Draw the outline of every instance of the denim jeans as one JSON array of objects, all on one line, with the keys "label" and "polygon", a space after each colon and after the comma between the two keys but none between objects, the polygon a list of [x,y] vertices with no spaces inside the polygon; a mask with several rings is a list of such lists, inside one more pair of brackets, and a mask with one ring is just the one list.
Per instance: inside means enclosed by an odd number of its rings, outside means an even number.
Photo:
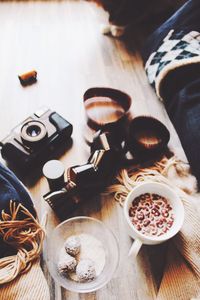
[{"label": "denim jeans", "polygon": [[[12,200],[17,204],[21,203],[21,204],[29,210],[29,212],[36,216],[36,213],[30,196],[24,187],[18,179],[14,174],[14,173],[0,163],[0,221],[2,218],[1,214],[3,210],[4,211],[9,213],[10,211],[10,201]],[[3,257],[15,254],[16,250],[11,246],[3,241],[1,234],[0,236],[0,258]],[[23,219],[26,215],[20,215],[19,213],[18,217]]]},{"label": "denim jeans", "polygon": [[[193,173],[196,177],[200,187],[200,105],[200,62],[180,66],[167,74],[162,84],[162,98],[169,116],[178,134],[184,150],[191,167]],[[184,5],[169,19],[156,30],[148,39],[143,49],[142,55],[145,64],[151,54],[155,52],[162,44],[164,39],[172,29],[177,35],[180,31],[186,34],[192,31],[200,32],[200,0],[190,0]]]}]

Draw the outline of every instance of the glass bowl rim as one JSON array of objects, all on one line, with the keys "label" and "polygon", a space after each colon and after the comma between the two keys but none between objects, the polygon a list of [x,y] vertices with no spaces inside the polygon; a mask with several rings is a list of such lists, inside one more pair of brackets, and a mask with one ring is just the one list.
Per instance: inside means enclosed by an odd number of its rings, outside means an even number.
[{"label": "glass bowl rim", "polygon": [[48,240],[51,240],[52,237],[56,230],[57,230],[65,224],[69,223],[70,221],[85,220],[93,221],[93,222],[97,223],[105,229],[112,236],[117,250],[116,253],[117,258],[116,259],[115,265],[112,271],[109,275],[107,279],[96,287],[91,288],[87,288],[84,290],[76,288],[70,287],[68,288],[61,283],[55,275],[54,277],[54,272],[52,271],[52,267],[50,267],[50,263],[48,258],[48,254],[46,252],[45,259],[48,269],[48,270],[51,276],[57,284],[58,284],[65,289],[71,292],[81,293],[82,294],[87,293],[94,292],[100,289],[106,285],[112,278],[113,274],[115,273],[118,268],[120,259],[120,249],[118,240],[116,236],[112,230],[100,220],[96,218],[92,217],[84,216],[76,216],[65,220],[57,225],[52,231],[49,236],[50,237],[46,237],[45,242],[46,246],[49,243]]}]

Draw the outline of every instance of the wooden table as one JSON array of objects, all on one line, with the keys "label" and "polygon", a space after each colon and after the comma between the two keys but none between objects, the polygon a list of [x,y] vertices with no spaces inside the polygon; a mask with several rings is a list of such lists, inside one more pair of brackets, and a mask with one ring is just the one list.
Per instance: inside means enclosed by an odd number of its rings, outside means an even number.
[{"label": "wooden table", "polygon": [[[171,133],[170,145],[181,157],[185,158],[178,139],[163,106],[155,96],[147,81],[139,54],[130,52],[122,41],[105,36],[100,33],[100,23],[107,21],[107,16],[102,10],[91,3],[76,0],[72,1],[0,2],[0,101],[1,105],[0,113],[1,127],[0,138],[4,137],[14,126],[22,121],[40,107],[45,105],[56,111],[73,124],[73,144],[70,150],[60,157],[66,169],[72,165],[86,163],[89,153],[89,149],[84,140],[84,133],[86,121],[83,105],[83,94],[86,89],[95,86],[107,86],[123,90],[129,94],[132,98],[131,112],[133,116],[150,114],[158,118],[167,125]],[[69,299],[130,300],[137,299],[146,300],[155,298],[155,292],[162,270],[162,260],[158,260],[160,267],[153,265],[158,253],[164,254],[165,245],[153,247],[143,247],[135,262],[126,257],[131,241],[124,227],[122,208],[116,203],[112,197],[102,198],[97,195],[93,202],[76,211],[74,215],[80,214],[94,217],[103,221],[116,234],[120,247],[120,262],[118,270],[110,282],[103,288],[95,293],[80,295],[61,289],[51,278],[45,265],[43,267],[50,288],[52,300]],[[59,221],[49,207],[41,197],[48,191],[47,181],[42,177],[33,179],[29,173],[30,181],[26,182],[33,197],[40,219],[46,210],[49,214],[48,223],[48,228],[54,227]],[[24,88],[20,85],[17,75],[35,68],[38,72],[38,82],[31,86]]]}]

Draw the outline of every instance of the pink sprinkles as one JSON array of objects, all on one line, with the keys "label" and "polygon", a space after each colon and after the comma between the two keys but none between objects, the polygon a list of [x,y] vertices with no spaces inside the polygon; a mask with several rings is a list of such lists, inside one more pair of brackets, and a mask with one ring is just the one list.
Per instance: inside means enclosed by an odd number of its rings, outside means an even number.
[{"label": "pink sprinkles", "polygon": [[174,222],[174,216],[172,208],[169,203],[167,199],[157,194],[144,193],[146,194],[142,194],[134,199],[130,208],[129,209],[129,216],[132,223],[138,231],[145,235],[154,236],[160,236],[166,233],[172,226]]}]

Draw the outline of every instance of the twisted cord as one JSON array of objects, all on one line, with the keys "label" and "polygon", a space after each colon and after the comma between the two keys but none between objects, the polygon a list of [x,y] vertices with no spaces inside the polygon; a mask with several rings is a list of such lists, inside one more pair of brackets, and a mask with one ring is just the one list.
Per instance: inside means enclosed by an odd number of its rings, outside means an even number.
[{"label": "twisted cord", "polygon": [[[18,274],[23,273],[30,269],[34,260],[40,255],[42,248],[42,242],[43,242],[45,233],[38,221],[22,204],[17,204],[11,200],[10,203],[10,211],[11,212],[7,213],[3,210],[1,214],[0,227],[0,236],[2,236],[4,242],[10,245],[16,249],[17,253],[18,254],[6,257],[0,259],[0,285],[11,281],[16,278]],[[23,214],[23,220],[21,216],[22,216]]]}]

